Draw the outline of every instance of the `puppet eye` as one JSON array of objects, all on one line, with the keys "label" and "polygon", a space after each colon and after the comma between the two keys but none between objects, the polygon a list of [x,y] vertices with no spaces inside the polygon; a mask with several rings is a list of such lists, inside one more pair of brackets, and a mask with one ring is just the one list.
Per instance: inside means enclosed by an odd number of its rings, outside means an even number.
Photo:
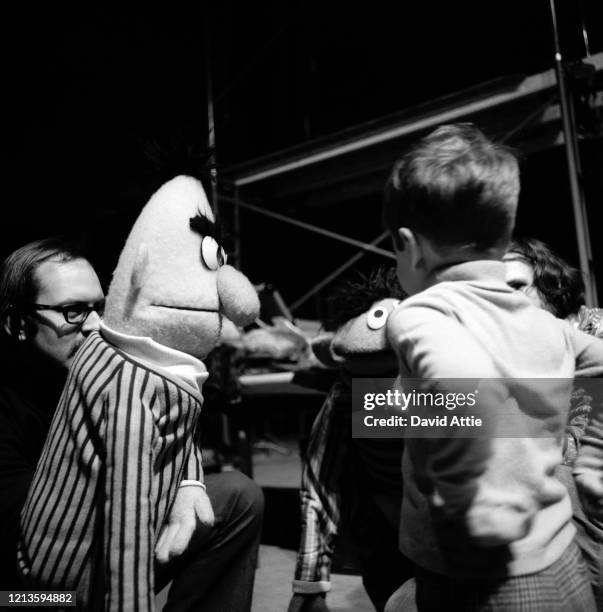
[{"label": "puppet eye", "polygon": [[227,257],[223,249],[212,236],[206,236],[202,238],[201,250],[201,254],[204,264],[211,270],[216,270],[226,263]]},{"label": "puppet eye", "polygon": [[388,316],[388,312],[385,307],[381,306],[376,306],[370,310],[367,314],[367,325],[370,329],[375,330],[382,328],[385,324],[387,320]]}]

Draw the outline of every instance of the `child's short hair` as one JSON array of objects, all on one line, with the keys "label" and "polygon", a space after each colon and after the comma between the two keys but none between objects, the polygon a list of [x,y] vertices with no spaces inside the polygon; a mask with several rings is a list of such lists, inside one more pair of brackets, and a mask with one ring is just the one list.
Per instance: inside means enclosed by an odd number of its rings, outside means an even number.
[{"label": "child's short hair", "polygon": [[434,247],[463,247],[479,251],[485,251],[494,247],[505,248],[510,239],[514,224],[519,191],[519,171],[516,157],[509,149],[488,140],[480,130],[470,124],[443,125],[423,138],[395,164],[387,184],[384,208],[384,222],[394,236],[397,249],[403,249],[397,231],[400,227],[407,227],[430,241]]}]

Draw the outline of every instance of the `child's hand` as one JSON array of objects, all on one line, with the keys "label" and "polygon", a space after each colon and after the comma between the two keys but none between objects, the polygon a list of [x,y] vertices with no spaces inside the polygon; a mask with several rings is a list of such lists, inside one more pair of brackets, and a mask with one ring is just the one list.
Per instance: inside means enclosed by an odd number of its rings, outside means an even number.
[{"label": "child's hand", "polygon": [[575,480],[578,488],[585,513],[591,518],[599,520],[603,520],[603,479],[599,474],[591,472],[583,472],[575,475]]},{"label": "child's hand", "polygon": [[166,563],[171,559],[180,555],[185,551],[199,522],[207,526],[213,526],[215,518],[210,500],[203,488],[195,486],[187,486],[179,488],[167,523],[163,528],[155,549],[156,558],[159,563]]}]

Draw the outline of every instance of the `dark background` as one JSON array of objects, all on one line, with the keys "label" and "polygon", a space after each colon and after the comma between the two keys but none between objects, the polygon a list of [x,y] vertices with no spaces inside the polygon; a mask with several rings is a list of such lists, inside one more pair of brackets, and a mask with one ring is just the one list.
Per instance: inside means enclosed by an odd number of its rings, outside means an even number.
[{"label": "dark background", "polygon": [[[275,1],[254,3],[226,0],[218,3],[200,2],[193,6],[135,7],[31,5],[3,9],[4,138],[8,160],[0,230],[0,257],[29,240],[56,233],[78,233],[88,242],[92,260],[106,284],[130,226],[157,183],[157,175],[143,153],[151,142],[205,145],[207,138],[207,65],[211,68],[216,120],[216,150],[219,174],[233,165],[314,139],[500,76],[538,73],[553,66],[553,48],[548,0],[489,3],[422,2],[418,3],[366,3]],[[355,251],[244,212],[241,219],[242,265],[255,282],[271,280],[290,303]],[[559,147],[524,157],[518,231],[547,240],[573,264],[578,261],[563,149]],[[328,207],[299,201],[283,212],[368,241],[380,232],[378,196],[367,196]],[[603,3],[596,0],[558,2],[561,42],[566,60],[584,55],[583,25],[588,33],[591,54],[603,50]],[[603,159],[600,142],[591,140],[581,145],[597,273],[603,278],[603,246],[596,230],[603,227]],[[321,300],[309,302],[301,316],[317,316]],[[381,257],[366,257],[360,267],[386,263]]]}]

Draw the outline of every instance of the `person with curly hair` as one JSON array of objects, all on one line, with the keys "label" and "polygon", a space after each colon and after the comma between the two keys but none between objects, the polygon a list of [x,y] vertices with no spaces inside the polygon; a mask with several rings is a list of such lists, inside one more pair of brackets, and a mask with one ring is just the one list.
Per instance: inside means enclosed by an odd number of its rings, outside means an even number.
[{"label": "person with curly hair", "polygon": [[[592,309],[585,306],[583,278],[580,271],[571,266],[544,243],[535,239],[526,237],[513,240],[504,258],[507,283],[530,298],[534,304],[552,313],[557,317],[571,321],[580,329],[597,337],[603,330],[600,309]],[[580,386],[574,386],[569,409],[562,466],[558,467],[556,474],[569,490],[573,511],[573,523],[577,530],[577,542],[592,574],[595,593],[599,598],[603,597],[603,523],[586,515],[578,494],[572,472],[589,420],[593,401],[600,401],[596,393],[588,389],[588,381],[582,380]],[[603,602],[598,608],[603,609]]]},{"label": "person with curly hair", "polygon": [[507,284],[528,296],[534,304],[550,312],[559,318],[576,317],[581,306],[585,304],[584,287],[584,282],[580,271],[572,267],[541,241],[531,238],[519,238],[512,242],[504,257]]}]

